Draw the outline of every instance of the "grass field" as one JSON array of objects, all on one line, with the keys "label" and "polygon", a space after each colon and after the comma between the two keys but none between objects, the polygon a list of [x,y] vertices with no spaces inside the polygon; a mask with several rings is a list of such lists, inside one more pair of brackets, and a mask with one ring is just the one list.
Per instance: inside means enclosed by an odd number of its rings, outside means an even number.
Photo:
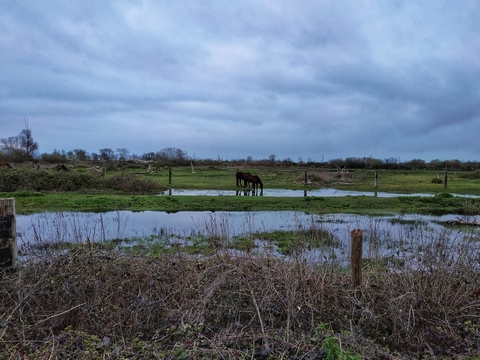
[{"label": "grass field", "polygon": [[[126,249],[118,249],[114,244],[83,241],[58,247],[39,242],[21,248],[21,255],[34,260],[24,262],[16,272],[0,271],[0,358],[11,359],[326,359],[480,359],[480,305],[479,238],[475,227],[463,232],[453,228],[434,235],[422,222],[408,223],[395,234],[393,228],[380,232],[373,220],[364,233],[364,247],[368,247],[368,258],[364,258],[362,284],[358,287],[352,286],[350,268],[343,260],[348,256],[348,246],[342,247],[342,258],[338,260],[333,249],[341,245],[328,228],[304,228],[300,230],[253,233],[236,238],[224,239],[215,235],[189,238],[190,246],[175,245],[176,238],[168,239],[174,244],[160,249],[134,238]],[[235,169],[213,168],[173,168],[170,177],[168,169],[151,173],[142,169],[108,172],[105,178],[85,168],[61,173],[36,174],[18,171],[7,175],[22,184],[17,191],[0,193],[0,197],[15,197],[17,213],[37,213],[45,211],[71,211],[152,210],[163,211],[208,210],[217,211],[294,210],[309,213],[348,213],[378,215],[389,213],[435,213],[480,214],[480,203],[476,198],[456,197],[449,193],[480,195],[478,178],[449,174],[447,187],[431,181],[438,178],[435,172],[378,171],[378,192],[437,194],[431,197],[301,197],[297,198],[258,196],[155,196],[157,192],[171,188],[235,190]],[[338,179],[334,171],[306,170],[312,186],[373,192],[374,171],[352,171],[350,178]],[[304,189],[305,169],[244,169],[261,177],[265,188]],[[61,225],[50,225],[40,221],[37,235],[55,233],[62,242]],[[278,249],[279,254],[255,251],[256,238]],[[388,258],[374,251],[380,246],[399,248]],[[305,260],[312,248],[319,252],[319,261],[312,264]],[[157,240],[164,241],[168,236],[160,228]],[[40,190],[52,182],[56,184],[53,190]],[[76,190],[63,192],[64,182]],[[0,184],[10,185],[0,172]],[[95,186],[82,186],[82,178]],[[22,183],[22,175],[30,181]]]},{"label": "grass field", "polygon": [[[462,173],[448,173],[446,189],[443,183],[433,183],[432,180],[437,179],[444,180],[444,172],[424,171],[381,170],[377,171],[378,177],[377,187],[374,188],[374,170],[354,170],[350,172],[351,177],[347,179],[340,179],[336,177],[337,173],[334,169],[324,169],[246,168],[239,171],[248,172],[260,176],[265,188],[298,189],[303,189],[307,186],[302,185],[306,172],[313,185],[306,187],[330,187],[362,191],[379,191],[397,193],[445,193],[443,192],[474,195],[480,195],[480,178],[475,179],[461,178]],[[157,181],[163,185],[186,189],[210,189],[231,190],[236,189],[235,178],[236,169],[225,169],[195,168],[195,173],[192,173],[191,168],[185,167],[181,168],[173,168],[171,174],[172,183],[169,185],[169,172],[167,168],[163,171],[142,175]]]},{"label": "grass field", "polygon": [[[349,178],[338,178],[335,171],[322,169],[293,169],[279,168],[243,169],[261,177],[267,195],[269,189],[299,189],[330,188],[374,192],[388,192],[401,194],[424,193],[437,195],[433,197],[398,197],[388,198],[360,196],[336,197],[300,197],[296,198],[259,196],[154,196],[170,188],[181,189],[192,189],[239,190],[236,186],[235,169],[221,168],[196,168],[193,174],[191,167],[181,167],[170,170],[166,169],[149,173],[144,169],[134,169],[107,172],[105,179],[99,175],[92,176],[90,169],[73,169],[66,173],[51,172],[43,177],[43,183],[49,184],[57,182],[54,188],[61,188],[64,182],[77,191],[34,191],[40,186],[33,180],[19,187],[25,190],[0,193],[0,197],[15,197],[17,212],[23,214],[46,211],[71,211],[152,210],[161,211],[210,210],[214,211],[293,210],[317,213],[344,213],[374,214],[407,212],[412,213],[439,213],[480,214],[480,204],[477,199],[469,197],[453,197],[448,194],[480,195],[480,179],[476,178],[474,173],[448,173],[447,187],[433,181],[443,180],[443,174],[430,171],[378,171],[377,187],[374,189],[374,171],[351,171]],[[301,185],[305,178],[305,171],[312,185]],[[35,180],[34,169],[25,174]],[[88,181],[87,185],[82,188],[82,181]],[[107,189],[103,184],[111,184]],[[22,177],[20,172],[16,181]],[[3,182],[8,184],[9,178]]]}]

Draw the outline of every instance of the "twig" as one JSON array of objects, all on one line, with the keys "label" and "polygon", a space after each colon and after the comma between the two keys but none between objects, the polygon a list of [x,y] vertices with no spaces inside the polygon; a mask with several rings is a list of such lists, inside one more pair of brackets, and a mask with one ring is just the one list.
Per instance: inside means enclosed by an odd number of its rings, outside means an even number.
[{"label": "twig", "polygon": [[44,322],[55,317],[57,317],[67,313],[77,308],[85,305],[86,303],[85,301],[84,303],[77,305],[73,307],[68,310],[66,310],[62,312],[51,316],[42,320],[41,320],[35,324],[30,326],[36,326],[43,322]]},{"label": "twig", "polygon": [[258,305],[255,298],[253,291],[249,283],[247,281],[252,298],[254,304],[259,320],[264,340],[264,344],[265,348],[269,348],[268,341],[265,331],[264,326],[259,309]]}]

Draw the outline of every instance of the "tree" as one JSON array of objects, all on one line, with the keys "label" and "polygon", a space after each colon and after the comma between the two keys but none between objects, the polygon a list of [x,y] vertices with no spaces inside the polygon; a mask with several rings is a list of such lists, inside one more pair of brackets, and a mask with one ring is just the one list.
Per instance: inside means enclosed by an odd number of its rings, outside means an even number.
[{"label": "tree", "polygon": [[90,156],[89,155],[85,150],[81,149],[75,149],[73,150],[74,154],[75,160],[80,161],[86,161],[90,160]]},{"label": "tree", "polygon": [[119,161],[125,161],[129,159],[130,157],[130,152],[125,148],[120,148],[116,149],[116,153],[117,151]]},{"label": "tree", "polygon": [[102,160],[107,161],[115,160],[115,155],[113,150],[109,148],[104,148],[99,150],[100,154],[99,155]]},{"label": "tree", "polygon": [[276,158],[277,157],[273,154],[271,154],[268,159],[269,159],[269,161],[273,164],[275,164]]},{"label": "tree", "polygon": [[36,152],[38,149],[38,144],[33,138],[31,129],[28,128],[29,123],[27,118],[25,118],[25,129],[17,136],[5,138],[0,139],[0,143],[6,155],[10,157],[12,161],[18,162],[27,161],[32,159],[36,156]]},{"label": "tree", "polygon": [[33,138],[31,129],[28,128],[29,123],[28,118],[25,118],[25,129],[18,135],[20,143],[22,149],[26,151],[31,160],[35,157],[35,156],[39,146],[38,144]]},{"label": "tree", "polygon": [[421,159],[413,159],[409,162],[405,162],[407,163],[405,165],[409,167],[410,169],[415,170],[420,170],[425,168],[425,161]]},{"label": "tree", "polygon": [[40,160],[44,162],[55,163],[57,163],[66,162],[67,158],[67,157],[64,150],[58,151],[60,150],[54,149],[53,153],[51,154],[44,153],[40,155]]},{"label": "tree", "polygon": [[0,142],[4,150],[8,152],[9,151],[13,149],[19,149],[20,147],[19,138],[18,136],[14,136],[12,137],[4,138],[0,139]]},{"label": "tree", "polygon": [[162,160],[172,162],[178,164],[184,163],[187,162],[187,164],[189,159],[187,154],[188,153],[180,149],[173,147],[168,147],[170,148],[165,148],[159,151],[155,154],[157,160]]}]

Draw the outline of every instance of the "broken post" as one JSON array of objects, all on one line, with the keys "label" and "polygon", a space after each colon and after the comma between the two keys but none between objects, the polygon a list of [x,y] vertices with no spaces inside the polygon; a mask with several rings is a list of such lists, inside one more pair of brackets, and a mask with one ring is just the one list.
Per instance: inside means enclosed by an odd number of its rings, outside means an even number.
[{"label": "broken post", "polygon": [[5,198],[0,200],[0,268],[16,268],[18,260],[17,258],[18,254],[16,238],[15,206],[15,198]]},{"label": "broken post", "polygon": [[359,287],[362,282],[362,255],[363,235],[363,231],[359,229],[351,230],[351,259],[352,283],[354,287]]}]

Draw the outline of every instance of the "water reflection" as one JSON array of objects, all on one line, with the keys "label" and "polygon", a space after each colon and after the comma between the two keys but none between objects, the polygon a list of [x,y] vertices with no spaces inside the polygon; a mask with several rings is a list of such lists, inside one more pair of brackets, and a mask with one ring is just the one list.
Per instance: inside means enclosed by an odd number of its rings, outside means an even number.
[{"label": "water reflection", "polygon": [[[199,196],[249,196],[253,195],[277,197],[303,197],[301,196],[324,197],[353,196],[391,197],[413,197],[432,197],[436,194],[422,193],[404,194],[373,191],[369,192],[342,190],[327,188],[322,188],[320,189],[299,190],[281,189],[263,189],[258,193],[254,193],[253,190],[246,189],[238,190],[194,190],[172,189],[168,190],[168,195]],[[455,194],[451,194],[455,196],[477,198],[478,196],[473,195]],[[160,195],[167,195],[167,192],[159,194]]]},{"label": "water reflection", "polygon": [[260,189],[260,191],[257,189],[245,189],[243,190],[236,190],[235,192],[235,196],[263,196],[263,189]]},{"label": "water reflection", "polygon": [[400,215],[377,217],[347,214],[340,214],[318,215],[292,211],[215,212],[207,211],[187,211],[172,213],[154,211],[132,212],[127,210],[102,213],[64,212],[56,212],[27,215],[16,215],[17,233],[19,242],[31,242],[39,239],[43,241],[67,241],[76,242],[83,241],[87,235],[91,241],[101,241],[139,236],[148,236],[158,231],[185,236],[196,234],[212,235],[212,225],[220,236],[239,236],[263,231],[268,232],[278,230],[296,230],[316,224],[327,226],[335,233],[349,232],[352,228],[371,229],[374,223],[377,231],[398,231],[413,224],[420,225],[432,230],[438,230],[444,228],[441,224],[445,221],[457,219],[458,215],[427,216],[423,215]]},{"label": "water reflection", "polygon": [[[17,237],[20,249],[41,248],[49,244],[64,243],[82,243],[88,238],[90,242],[98,242],[103,243],[114,240],[118,245],[134,246],[160,246],[166,248],[179,248],[183,246],[195,246],[202,241],[212,241],[223,244],[220,250],[233,255],[247,251],[271,255],[277,257],[286,257],[301,256],[303,260],[315,264],[329,262],[347,263],[349,256],[350,236],[352,229],[362,229],[364,236],[364,258],[402,259],[402,263],[418,261],[420,252],[426,257],[428,249],[434,249],[441,256],[465,244],[469,245],[468,254],[480,262],[480,236],[477,228],[450,228],[443,226],[443,221],[456,219],[458,215],[429,216],[403,215],[376,217],[346,214],[316,215],[292,211],[220,212],[195,212],[191,211],[172,213],[149,211],[139,212],[117,211],[104,213],[83,213],[67,212],[47,213],[17,216]],[[307,234],[294,250],[282,250],[281,245],[265,239],[266,234],[277,230],[296,231]],[[237,246],[244,240],[249,244],[247,248]],[[440,238],[441,247],[431,245],[437,244]],[[465,219],[473,222],[476,219]]]}]

